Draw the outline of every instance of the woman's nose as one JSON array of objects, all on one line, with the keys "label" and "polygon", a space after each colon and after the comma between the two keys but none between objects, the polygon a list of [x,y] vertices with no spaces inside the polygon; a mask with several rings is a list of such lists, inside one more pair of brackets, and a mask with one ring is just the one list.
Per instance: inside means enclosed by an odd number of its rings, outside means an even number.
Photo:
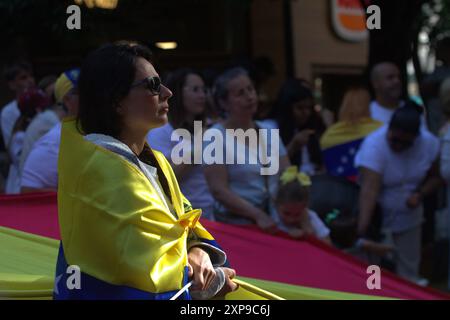
[{"label": "woman's nose", "polygon": [[161,84],[161,90],[160,97],[164,99],[168,99],[173,96],[173,94],[171,90],[165,86]]},{"label": "woman's nose", "polygon": [[198,94],[199,97],[203,99],[204,98],[206,98],[206,91],[202,90],[200,90]]}]

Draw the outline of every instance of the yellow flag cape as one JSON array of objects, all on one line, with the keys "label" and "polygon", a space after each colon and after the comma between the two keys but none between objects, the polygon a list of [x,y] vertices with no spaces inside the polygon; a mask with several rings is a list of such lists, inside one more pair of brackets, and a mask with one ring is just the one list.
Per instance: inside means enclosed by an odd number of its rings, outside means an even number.
[{"label": "yellow flag cape", "polygon": [[[175,176],[169,163],[161,153],[153,150],[157,161],[167,179],[170,190],[170,195],[177,218],[167,209],[144,174],[137,168],[117,154],[87,141],[77,130],[75,120],[67,120],[63,122],[58,169],[59,175],[58,206],[62,245],[59,264],[77,265],[86,277],[83,281],[92,284],[91,289],[108,284],[102,290],[110,292],[119,286],[127,292],[133,289],[138,289],[128,296],[133,297],[140,297],[160,299],[167,298],[186,284],[187,248],[187,231],[192,230],[200,240],[216,245],[213,238],[198,222],[202,210],[193,210],[189,202],[181,192]],[[100,293],[94,297],[103,297]],[[91,293],[86,293],[89,298]]]},{"label": "yellow flag cape", "polygon": [[346,122],[338,122],[328,128],[322,136],[320,140],[320,145],[323,150],[337,146],[352,141],[361,139],[365,137],[382,126],[384,123],[368,118],[364,118],[353,124]]}]

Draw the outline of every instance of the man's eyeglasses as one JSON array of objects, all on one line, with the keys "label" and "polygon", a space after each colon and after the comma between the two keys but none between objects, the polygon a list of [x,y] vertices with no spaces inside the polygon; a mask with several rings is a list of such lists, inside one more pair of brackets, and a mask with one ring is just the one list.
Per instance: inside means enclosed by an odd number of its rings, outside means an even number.
[{"label": "man's eyeglasses", "polygon": [[161,80],[159,77],[155,76],[156,77],[149,77],[139,81],[132,84],[131,88],[138,87],[136,86],[144,85],[146,89],[148,89],[152,94],[153,95],[160,95],[161,91]]}]

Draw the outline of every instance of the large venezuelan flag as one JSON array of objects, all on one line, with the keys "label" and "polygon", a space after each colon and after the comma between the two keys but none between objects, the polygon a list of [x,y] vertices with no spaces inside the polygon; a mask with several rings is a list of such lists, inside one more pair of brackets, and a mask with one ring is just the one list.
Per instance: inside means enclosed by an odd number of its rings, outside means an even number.
[{"label": "large venezuelan flag", "polygon": [[[202,224],[214,235],[227,253],[231,264],[238,272],[238,279],[246,282],[239,291],[228,295],[227,299],[259,299],[280,297],[286,299],[385,299],[389,298],[406,299],[449,299],[448,295],[426,288],[422,288],[403,280],[388,272],[382,271],[381,290],[370,291],[366,285],[367,276],[366,265],[343,253],[313,240],[299,241],[265,234],[255,229],[233,226],[204,220]],[[55,265],[58,253],[60,234],[58,224],[56,198],[56,194],[31,194],[18,196],[0,196],[0,266],[0,298],[17,299],[51,299],[54,286]],[[258,286],[253,288],[247,284]]]},{"label": "large venezuelan flag", "polygon": [[352,124],[345,122],[339,122],[328,128],[321,138],[320,143],[327,172],[331,175],[335,176],[344,177],[352,181],[356,181],[357,171],[354,165],[354,158],[364,138],[371,133],[382,126],[382,123],[368,118],[359,121],[358,123]]}]

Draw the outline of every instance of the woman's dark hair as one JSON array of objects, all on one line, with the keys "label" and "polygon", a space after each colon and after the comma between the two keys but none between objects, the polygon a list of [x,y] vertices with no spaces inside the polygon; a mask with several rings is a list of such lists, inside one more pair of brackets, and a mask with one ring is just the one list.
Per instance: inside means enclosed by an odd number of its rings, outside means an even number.
[{"label": "woman's dark hair", "polygon": [[221,102],[226,101],[228,98],[229,90],[228,86],[231,81],[240,76],[246,76],[250,78],[248,71],[241,67],[233,67],[235,68],[228,69],[218,76],[214,82],[213,91],[214,100],[217,106],[221,107]]},{"label": "woman's dark hair", "polygon": [[[170,122],[174,129],[183,128],[193,132],[194,126],[193,122],[191,123],[187,122],[186,115],[187,112],[184,105],[183,96],[183,89],[186,84],[187,77],[190,75],[198,75],[203,81],[203,76],[198,72],[192,69],[188,68],[183,68],[175,71],[171,73],[166,77],[165,84],[172,91],[173,95],[170,101],[170,105],[168,117]],[[205,122],[205,111],[201,114],[196,116],[194,120]]]},{"label": "woman's dark hair", "polygon": [[306,129],[311,129],[315,131],[315,134],[311,136],[308,142],[308,151],[313,163],[320,166],[322,163],[322,159],[319,141],[320,136],[322,135],[326,128],[324,123],[319,114],[314,109],[311,105],[311,116],[303,127],[297,127],[293,110],[293,105],[298,102],[308,99],[314,100],[314,96],[306,81],[302,79],[292,78],[285,81],[279,92],[272,115],[277,121],[280,129],[280,137],[285,145],[289,144],[296,132]]},{"label": "woman's dark hair", "polygon": [[[81,68],[78,84],[79,98],[79,110],[77,118],[77,126],[79,131],[83,134],[99,133],[118,138],[122,125],[120,116],[116,110],[119,102],[128,95],[136,73],[136,60],[140,57],[145,59],[150,62],[151,51],[142,45],[131,43],[124,43],[122,44],[108,44],[96,50],[89,55],[84,62]],[[139,156],[140,160],[155,167],[162,187],[167,196],[171,195],[167,179],[152,151],[148,145],[145,145],[143,151]]]},{"label": "woman's dark hair", "polygon": [[389,129],[393,129],[398,130],[416,135],[420,132],[422,108],[418,105],[412,101],[407,101],[405,106],[399,108],[395,110],[390,121],[389,125]]},{"label": "woman's dark hair", "polygon": [[81,69],[78,83],[79,99],[79,110],[77,118],[77,124],[79,131],[85,134],[95,133],[99,133],[118,138],[122,125],[120,117],[116,109],[120,101],[128,95],[136,73],[136,60],[140,57],[145,59],[150,62],[151,53],[147,48],[141,45],[119,44],[107,44],[89,54],[83,63]]}]

